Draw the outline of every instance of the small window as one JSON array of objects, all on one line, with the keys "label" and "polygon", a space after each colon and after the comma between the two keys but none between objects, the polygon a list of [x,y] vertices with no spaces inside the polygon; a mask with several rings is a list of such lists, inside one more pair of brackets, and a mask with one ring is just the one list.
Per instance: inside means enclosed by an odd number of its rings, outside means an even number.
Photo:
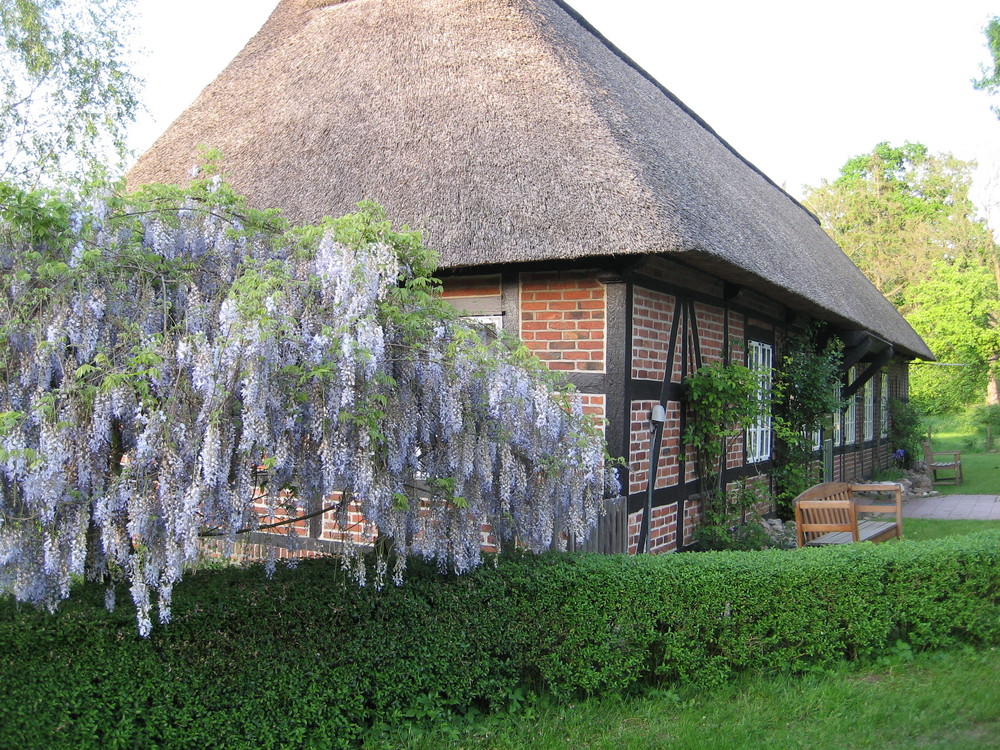
[{"label": "small window", "polygon": [[880,376],[880,437],[887,438],[889,434],[889,379],[887,374],[883,372]]},{"label": "small window", "polygon": [[[843,410],[839,410],[832,415],[833,419],[833,445],[836,447],[843,445]],[[835,391],[835,397],[838,402],[843,398],[843,390],[842,386],[838,385]]]},{"label": "small window", "polygon": [[[856,443],[857,433],[857,400],[856,395],[850,398],[846,407],[843,411],[843,442],[848,445]],[[848,377],[848,384],[853,384],[857,378],[857,369],[856,366],[849,368]]]},{"label": "small window", "polygon": [[757,374],[758,384],[756,397],[759,403],[765,405],[765,410],[754,425],[747,430],[746,439],[746,463],[757,463],[771,459],[772,446],[772,421],[770,411],[773,359],[773,346],[762,342],[748,341],[747,364],[748,368]]},{"label": "small window", "polygon": [[875,409],[875,391],[874,387],[875,381],[873,376],[866,383],[864,387],[863,403],[864,405],[863,430],[863,438],[866,442],[874,439]]},{"label": "small window", "polygon": [[492,315],[468,315],[462,316],[462,319],[471,323],[481,326],[485,334],[485,338],[487,342],[498,338],[503,329],[503,316],[500,314]]}]

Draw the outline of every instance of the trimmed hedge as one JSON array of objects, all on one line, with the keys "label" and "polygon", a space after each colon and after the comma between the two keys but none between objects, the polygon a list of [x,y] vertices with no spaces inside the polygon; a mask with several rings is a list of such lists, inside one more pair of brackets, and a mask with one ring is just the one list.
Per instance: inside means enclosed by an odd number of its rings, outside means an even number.
[{"label": "trimmed hedge", "polygon": [[928,541],[770,552],[727,552],[640,557],[553,554],[507,558],[462,577],[440,576],[431,566],[413,562],[404,585],[378,593],[346,581],[337,561],[304,561],[266,581],[259,569],[202,571],[189,577],[174,593],[173,621],[138,639],[130,606],[107,614],[99,587],[81,587],[54,617],[4,599],[0,604],[0,747],[349,747],[376,722],[470,705],[499,706],[525,686],[566,696],[619,690],[664,681],[714,685],[743,670],[800,672],[844,659],[872,657],[899,639],[916,648],[1000,643],[1000,532]]}]

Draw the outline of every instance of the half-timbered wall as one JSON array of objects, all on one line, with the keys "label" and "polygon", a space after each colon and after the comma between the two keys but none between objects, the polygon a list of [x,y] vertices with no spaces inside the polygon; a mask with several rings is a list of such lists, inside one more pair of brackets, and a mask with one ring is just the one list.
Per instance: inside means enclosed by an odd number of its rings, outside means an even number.
[{"label": "half-timbered wall", "polygon": [[[772,345],[775,365],[779,367],[790,316],[780,304],[674,261],[656,257],[626,269],[568,269],[511,271],[445,278],[443,295],[463,313],[493,322],[507,332],[521,337],[527,347],[551,368],[562,372],[577,386],[585,411],[603,420],[611,454],[627,460],[622,475],[628,501],[616,526],[623,538],[604,548],[633,552],[640,551],[648,532],[650,552],[670,552],[691,544],[700,515],[694,460],[684,460],[682,437],[688,417],[680,396],[683,378],[705,362],[746,360],[748,339]],[[892,463],[891,449],[881,427],[884,383],[892,397],[906,397],[907,364],[893,359],[875,379],[874,436],[864,441],[863,390],[857,394],[856,440],[833,449],[834,479],[865,479]],[[769,484],[770,460],[748,465],[743,438],[731,442],[726,458],[724,480],[729,488],[739,480]],[[343,534],[330,520],[315,520],[299,529],[310,550],[334,549]],[[650,413],[658,402],[665,407],[666,420],[658,436],[651,428]],[[652,478],[653,510],[648,531],[642,521]],[[363,543],[374,532],[357,519],[355,542]],[[489,526],[482,529],[484,550],[497,548]]]},{"label": "half-timbered wall", "polygon": [[[854,481],[871,478],[879,471],[893,466],[893,448],[882,428],[884,410],[887,400],[883,398],[882,387],[888,387],[887,398],[908,398],[908,371],[906,362],[897,358],[892,360],[873,377],[873,391],[872,438],[865,440],[864,391],[860,391],[853,397],[855,412],[853,441],[849,441],[846,435],[841,445],[833,447],[833,480],[838,481]],[[842,413],[836,417],[841,419],[841,426],[847,422]],[[857,366],[862,373],[868,363],[862,363]]]},{"label": "half-timbered wall", "polygon": [[[727,287],[722,281],[702,272],[662,259],[653,259],[631,273],[631,363],[627,397],[630,405],[629,472],[629,551],[636,552],[644,546],[642,519],[650,488],[651,474],[655,474],[648,548],[653,552],[675,550],[693,542],[693,531],[700,518],[697,477],[692,452],[683,450],[682,437],[689,416],[681,402],[682,380],[703,364],[717,361],[745,361],[747,330],[763,331],[768,344],[775,341],[775,322],[784,311],[767,301],[747,296],[743,306],[727,301]],[[726,469],[729,474],[742,475],[744,468],[744,447],[742,438],[732,441],[726,457]],[[654,405],[663,404],[667,418],[657,436],[648,418]],[[658,453],[654,471],[653,453]]]}]

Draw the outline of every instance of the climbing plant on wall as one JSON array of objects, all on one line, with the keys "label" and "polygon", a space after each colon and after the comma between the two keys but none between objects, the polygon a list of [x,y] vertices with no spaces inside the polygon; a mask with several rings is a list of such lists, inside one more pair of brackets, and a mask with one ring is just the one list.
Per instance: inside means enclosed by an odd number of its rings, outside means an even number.
[{"label": "climbing plant on wall", "polygon": [[696,535],[702,542],[712,547],[725,546],[735,517],[746,511],[746,500],[755,496],[744,488],[732,493],[727,492],[723,479],[727,453],[760,416],[767,402],[758,397],[759,379],[756,373],[742,364],[714,362],[702,366],[685,380],[685,396],[691,416],[683,437],[688,451],[692,452],[700,485],[702,524]]}]

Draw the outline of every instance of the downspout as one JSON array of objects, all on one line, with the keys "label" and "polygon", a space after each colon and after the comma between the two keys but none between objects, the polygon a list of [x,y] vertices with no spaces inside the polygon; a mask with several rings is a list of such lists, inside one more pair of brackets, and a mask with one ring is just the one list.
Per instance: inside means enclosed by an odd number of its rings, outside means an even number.
[{"label": "downspout", "polygon": [[662,429],[666,418],[664,406],[656,403],[650,413],[650,422],[652,434],[649,474],[647,485],[647,494],[644,518],[646,533],[642,552],[649,554],[651,549],[653,497],[659,460],[659,455],[662,444]]}]

